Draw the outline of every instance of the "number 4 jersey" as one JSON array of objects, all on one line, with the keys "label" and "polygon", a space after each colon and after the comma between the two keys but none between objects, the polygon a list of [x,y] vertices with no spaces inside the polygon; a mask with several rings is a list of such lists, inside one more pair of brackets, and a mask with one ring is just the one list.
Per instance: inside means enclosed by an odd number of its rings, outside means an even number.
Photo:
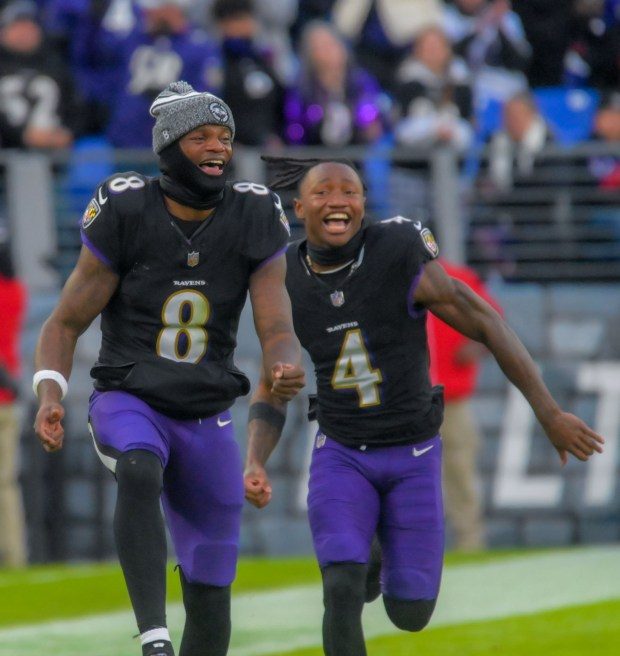
[{"label": "number 4 jersey", "polygon": [[158,179],[130,172],[112,176],[97,189],[82,218],[82,242],[101,260],[120,275],[119,287],[101,314],[102,342],[98,361],[91,370],[97,391],[124,390],[137,396],[162,413],[175,418],[192,419],[213,415],[229,407],[236,397],[249,392],[249,380],[234,366],[233,356],[240,313],[245,302],[251,274],[266,261],[283,253],[289,236],[288,227],[278,197],[263,186],[245,182],[226,183],[223,199],[208,219],[190,224],[175,219],[168,213]]},{"label": "number 4 jersey", "polygon": [[432,232],[418,223],[400,216],[366,227],[362,250],[347,274],[322,275],[311,272],[306,261],[305,240],[291,245],[287,254],[287,287],[292,303],[295,331],[314,364],[317,382],[316,412],[320,428],[328,436],[346,445],[383,445],[422,441],[437,434],[442,420],[443,408],[442,389],[431,387],[426,332],[426,311],[413,305],[412,296],[425,263],[439,254]]}]

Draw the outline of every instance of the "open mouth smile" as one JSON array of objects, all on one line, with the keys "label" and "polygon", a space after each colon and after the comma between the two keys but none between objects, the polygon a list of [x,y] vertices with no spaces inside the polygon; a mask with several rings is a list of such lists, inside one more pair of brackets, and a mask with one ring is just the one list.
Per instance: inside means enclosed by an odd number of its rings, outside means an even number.
[{"label": "open mouth smile", "polygon": [[223,159],[215,158],[214,159],[210,159],[200,162],[199,167],[202,171],[208,175],[217,176],[222,175],[224,168],[225,163]]},{"label": "open mouth smile", "polygon": [[332,212],[322,219],[322,223],[328,233],[332,235],[338,235],[346,232],[352,220],[350,216],[343,212]]}]

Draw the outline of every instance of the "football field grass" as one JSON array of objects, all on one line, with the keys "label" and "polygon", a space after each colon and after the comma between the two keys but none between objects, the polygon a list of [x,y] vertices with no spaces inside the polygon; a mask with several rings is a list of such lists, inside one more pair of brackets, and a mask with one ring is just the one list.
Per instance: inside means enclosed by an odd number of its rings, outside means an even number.
[{"label": "football field grass", "polygon": [[[386,618],[380,600],[364,608],[364,624],[370,656],[401,656],[417,654],[428,656],[611,656],[620,653],[620,546],[609,546],[528,552],[491,552],[468,556],[448,555],[439,602],[429,628],[418,634],[399,633]],[[64,656],[137,656],[140,652],[138,641],[130,639],[136,630],[117,565],[35,567],[19,572],[0,571],[0,656],[39,656],[43,653]],[[233,637],[229,656],[320,656],[321,594],[318,570],[312,559],[261,560],[242,560],[233,595]],[[169,589],[169,623],[174,641],[178,645],[183,618],[177,576],[171,570]]]}]

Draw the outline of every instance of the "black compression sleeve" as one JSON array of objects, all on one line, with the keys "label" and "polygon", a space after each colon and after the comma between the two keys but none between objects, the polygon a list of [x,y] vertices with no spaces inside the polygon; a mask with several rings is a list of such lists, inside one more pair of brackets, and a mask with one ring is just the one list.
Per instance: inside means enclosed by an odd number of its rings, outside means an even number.
[{"label": "black compression sleeve", "polygon": [[270,404],[265,402],[256,402],[250,405],[248,415],[248,422],[257,419],[264,421],[272,426],[280,433],[281,433],[283,427],[286,419],[285,415]]}]

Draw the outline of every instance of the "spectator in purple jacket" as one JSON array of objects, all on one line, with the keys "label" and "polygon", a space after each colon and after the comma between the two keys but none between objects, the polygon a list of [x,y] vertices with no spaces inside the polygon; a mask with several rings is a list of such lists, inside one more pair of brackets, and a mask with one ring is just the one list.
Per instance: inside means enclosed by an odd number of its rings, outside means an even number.
[{"label": "spectator in purple jacket", "polygon": [[119,75],[123,70],[123,42],[136,26],[138,11],[131,1],[113,0],[49,0],[45,13],[45,24],[47,32],[62,51],[71,65],[73,76],[86,104],[84,131],[89,134],[100,134],[105,132],[119,87]]},{"label": "spectator in purple jacket", "polygon": [[300,43],[300,72],[297,85],[288,92],[285,104],[285,140],[291,144],[341,146],[374,142],[382,136],[387,126],[389,110],[389,100],[376,81],[368,72],[356,65],[342,38],[328,22],[314,21],[305,26]]},{"label": "spectator in purple jacket", "polygon": [[218,93],[221,82],[221,66],[218,47],[204,32],[194,27],[186,14],[191,0],[136,0],[137,13],[135,24],[126,36],[111,31],[108,12],[90,13],[76,47],[82,59],[93,64],[102,60],[107,61],[106,80],[113,89],[107,136],[112,145],[118,148],[149,148],[152,140],[152,122],[148,109],[153,99],[172,81],[183,79],[198,90],[207,90]]}]

